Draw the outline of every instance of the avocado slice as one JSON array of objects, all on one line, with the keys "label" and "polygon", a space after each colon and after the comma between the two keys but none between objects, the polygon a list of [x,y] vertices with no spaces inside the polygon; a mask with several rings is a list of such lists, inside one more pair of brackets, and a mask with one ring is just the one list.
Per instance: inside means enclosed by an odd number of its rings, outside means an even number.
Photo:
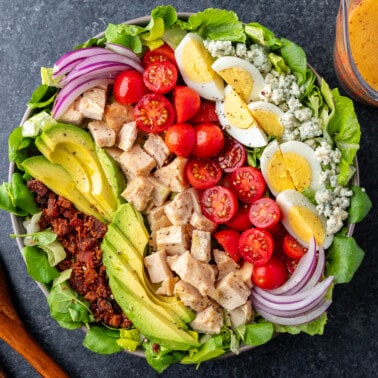
[{"label": "avocado slice", "polygon": [[106,222],[102,212],[89,202],[76,187],[75,183],[66,170],[59,165],[50,163],[44,156],[40,155],[31,157],[23,161],[22,165],[25,171],[31,176],[38,180],[39,180],[51,190],[57,194],[62,196],[71,202],[80,211],[88,215],[93,216],[102,222]]}]

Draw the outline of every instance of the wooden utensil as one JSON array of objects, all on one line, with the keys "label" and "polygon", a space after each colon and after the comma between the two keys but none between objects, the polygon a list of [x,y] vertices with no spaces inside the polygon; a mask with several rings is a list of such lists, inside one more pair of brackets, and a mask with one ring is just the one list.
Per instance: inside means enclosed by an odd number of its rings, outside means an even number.
[{"label": "wooden utensil", "polygon": [[42,377],[52,377],[56,378],[68,376],[47,354],[29,334],[24,327],[15,310],[10,297],[6,282],[4,271],[2,266],[0,263],[0,338],[4,341],[26,359]]}]

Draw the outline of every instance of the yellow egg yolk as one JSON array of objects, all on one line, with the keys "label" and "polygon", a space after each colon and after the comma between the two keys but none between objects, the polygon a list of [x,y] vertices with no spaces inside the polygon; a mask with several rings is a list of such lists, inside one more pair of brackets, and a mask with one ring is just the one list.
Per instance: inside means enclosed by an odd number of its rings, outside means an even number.
[{"label": "yellow egg yolk", "polygon": [[250,74],[245,70],[239,67],[231,67],[218,71],[219,75],[224,79],[226,83],[230,85],[234,89],[236,93],[240,95],[243,100],[246,101],[251,93],[253,88],[254,82]]},{"label": "yellow egg yolk", "polygon": [[267,171],[267,175],[270,185],[274,191],[279,192],[289,189],[296,189],[292,179],[286,167],[286,165],[281,153],[278,149],[272,156],[268,164]]},{"label": "yellow egg yolk", "polygon": [[326,234],[322,223],[318,216],[308,209],[302,206],[291,206],[288,212],[287,216],[290,226],[296,237],[307,244],[314,235],[317,245],[323,245],[325,240]]},{"label": "yellow egg yolk", "polygon": [[284,152],[282,154],[284,162],[289,173],[295,186],[296,190],[301,191],[309,187],[311,183],[312,176],[311,172],[311,168],[306,158],[294,152]]},{"label": "yellow egg yolk", "polygon": [[261,127],[267,134],[272,136],[281,137],[283,132],[283,127],[279,122],[278,120],[279,116],[270,111],[265,110],[261,109],[253,109],[255,110],[251,110],[252,114],[257,121],[258,123]]}]

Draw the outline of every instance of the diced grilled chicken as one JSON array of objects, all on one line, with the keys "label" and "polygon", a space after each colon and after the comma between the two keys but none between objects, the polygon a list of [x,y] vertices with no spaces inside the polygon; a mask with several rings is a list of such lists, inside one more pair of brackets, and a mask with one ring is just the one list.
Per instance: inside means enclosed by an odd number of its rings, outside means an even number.
[{"label": "diced grilled chicken", "polygon": [[236,273],[240,280],[244,282],[248,287],[250,290],[252,287],[252,280],[253,264],[249,263],[250,262],[245,261],[240,268],[240,269],[237,270]]},{"label": "diced grilled chicken", "polygon": [[188,250],[189,246],[189,239],[184,227],[182,226],[176,226],[172,225],[161,229],[157,231],[156,236],[156,244],[158,250],[162,249],[166,250],[168,255],[179,255],[183,253]]},{"label": "diced grilled chicken", "polygon": [[160,181],[169,187],[171,191],[176,192],[180,192],[184,190],[188,186],[185,174],[185,166],[187,162],[187,158],[176,157],[173,161],[166,165],[158,169],[154,172],[154,176]]},{"label": "diced grilled chicken", "polygon": [[193,257],[200,261],[205,262],[209,262],[211,258],[211,233],[207,231],[203,231],[194,229],[192,233],[191,248],[191,253]]},{"label": "diced grilled chicken", "polygon": [[157,294],[160,295],[169,296],[173,296],[174,294],[174,289],[175,285],[178,280],[178,278],[171,275],[165,279],[163,281],[161,285],[156,291]]},{"label": "diced grilled chicken", "polygon": [[166,254],[165,250],[161,250],[148,255],[144,259],[144,264],[147,269],[151,282],[156,283],[160,282],[173,275],[167,263],[166,258]]},{"label": "diced grilled chicken", "polygon": [[79,105],[79,110],[85,118],[96,120],[102,120],[104,113],[106,103],[107,99],[107,88],[103,87],[95,87],[84,92],[80,100]]},{"label": "diced grilled chicken", "polygon": [[182,254],[174,261],[170,263],[171,269],[183,280],[189,283],[193,286],[203,295],[207,295],[217,300],[217,292],[214,286],[216,276],[216,272],[213,267],[209,264],[199,261],[194,258],[189,251]]},{"label": "diced grilled chicken", "polygon": [[137,138],[138,132],[137,134],[137,129],[135,121],[131,121],[124,124],[123,124],[118,133],[117,138],[117,147],[124,151],[130,151],[134,144]]},{"label": "diced grilled chicken", "polygon": [[154,186],[154,189],[152,193],[151,203],[150,205],[154,207],[163,205],[166,201],[170,193],[171,193],[168,187],[153,176],[151,174],[148,178]]},{"label": "diced grilled chicken", "polygon": [[175,196],[173,200],[168,203],[165,207],[165,212],[168,218],[173,225],[183,225],[187,224],[191,216],[193,208],[192,198],[191,193],[185,190],[180,192]]},{"label": "diced grilled chicken", "polygon": [[134,205],[135,208],[139,211],[144,211],[151,197],[154,188],[152,184],[147,177],[140,176],[142,177],[137,177],[129,182],[124,190],[121,194],[127,201]]},{"label": "diced grilled chicken", "polygon": [[224,277],[229,273],[233,271],[236,271],[239,267],[239,265],[230,257],[222,250],[216,249],[212,251],[214,259],[218,268],[218,275],[217,279],[220,280]]},{"label": "diced grilled chicken", "polygon": [[140,145],[135,144],[130,151],[126,151],[122,153],[119,159],[121,166],[124,171],[130,175],[137,177],[142,176],[148,176],[153,168],[155,167],[156,161],[151,157],[142,149]]},{"label": "diced grilled chicken", "polygon": [[79,105],[81,98],[82,97],[79,97],[73,102],[59,119],[59,123],[60,122],[77,125],[77,126],[81,125],[84,119],[84,117],[82,113],[79,109]]},{"label": "diced grilled chicken", "polygon": [[187,282],[180,279],[175,285],[174,290],[174,294],[179,297],[184,304],[192,309],[197,312],[203,310],[211,304],[210,300],[207,296],[203,296],[196,288]]},{"label": "diced grilled chicken", "polygon": [[224,323],[224,316],[223,312],[221,308],[215,304],[212,304],[205,309],[197,313],[195,319],[189,323],[192,328],[196,331],[201,333],[212,334],[219,334]]},{"label": "diced grilled chicken", "polygon": [[247,324],[251,321],[253,313],[251,301],[247,299],[246,303],[241,306],[229,311],[230,319],[232,327],[235,328],[241,325]]},{"label": "diced grilled chicken", "polygon": [[88,128],[97,146],[102,147],[114,147],[116,139],[116,134],[114,130],[108,126],[106,122],[102,121],[95,120],[88,123]]},{"label": "diced grilled chicken", "polygon": [[170,151],[164,141],[163,138],[156,134],[154,134],[150,133],[147,139],[143,145],[143,149],[152,157],[156,160],[157,164],[158,167],[162,167],[170,154]]},{"label": "diced grilled chicken", "polygon": [[147,220],[151,231],[149,243],[153,250],[157,250],[157,244],[156,239],[157,231],[166,227],[171,226],[171,224],[165,213],[165,207],[163,206],[157,206],[159,207],[152,208],[147,214]]},{"label": "diced grilled chicken", "polygon": [[217,282],[216,287],[218,294],[218,298],[217,302],[223,307],[228,310],[232,310],[244,304],[248,299],[250,295],[251,291],[249,287],[240,279],[235,271],[229,273],[219,281]]},{"label": "diced grilled chicken", "polygon": [[115,101],[114,103],[106,105],[104,113],[104,118],[108,125],[114,129],[118,133],[121,129],[124,124],[133,121],[134,118],[133,113],[133,105],[123,105]]},{"label": "diced grilled chicken", "polygon": [[111,158],[112,158],[117,162],[119,162],[119,158],[123,151],[120,149],[116,147],[104,147],[105,150]]}]

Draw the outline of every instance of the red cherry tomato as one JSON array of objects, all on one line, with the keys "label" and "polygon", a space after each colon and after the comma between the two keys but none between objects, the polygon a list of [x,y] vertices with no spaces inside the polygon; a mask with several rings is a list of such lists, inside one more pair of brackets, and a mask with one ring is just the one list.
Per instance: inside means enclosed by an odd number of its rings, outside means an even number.
[{"label": "red cherry tomato", "polygon": [[247,204],[241,204],[243,205],[239,205],[239,207],[238,211],[234,217],[228,222],[225,224],[230,228],[239,231],[244,231],[250,228],[251,228],[252,224],[250,221],[249,216],[249,205]]},{"label": "red cherry tomato", "polygon": [[272,198],[266,197],[262,197],[255,201],[251,204],[250,209],[249,215],[251,223],[256,227],[263,228],[271,228],[279,223],[281,216],[281,212],[279,207],[276,202]]},{"label": "red cherry tomato", "polygon": [[207,189],[203,192],[201,200],[201,208],[204,215],[208,218],[214,222],[218,224],[223,224],[229,221],[236,213],[238,209],[238,203],[236,198],[232,191],[224,187],[220,186],[214,186]]},{"label": "red cherry tomato", "polygon": [[284,260],[283,260],[285,264],[287,270],[289,274],[293,274],[295,270],[296,269],[299,262],[299,260],[297,259],[290,258],[289,256],[285,256]]},{"label": "red cherry tomato", "polygon": [[171,91],[175,87],[178,77],[178,72],[176,66],[172,62],[168,61],[164,61],[162,62],[157,62],[151,63],[144,69],[143,77],[145,85],[148,89],[154,93],[161,94],[165,94]]},{"label": "red cherry tomato", "polygon": [[218,122],[219,120],[218,116],[215,110],[215,103],[209,100],[204,100],[202,99],[199,111],[196,114],[192,119],[191,117],[191,122],[196,123],[201,123]]},{"label": "red cherry tomato", "polygon": [[243,232],[240,236],[238,246],[242,257],[247,261],[257,266],[261,266],[267,263],[271,257],[273,253],[274,249],[274,242],[273,238],[270,233],[263,229],[252,228]]},{"label": "red cherry tomato", "polygon": [[188,161],[185,167],[186,175],[189,182],[194,188],[201,190],[207,189],[217,184],[221,178],[222,174],[222,171],[219,166],[215,161],[208,159],[192,159]]},{"label": "red cherry tomato", "polygon": [[283,262],[279,258],[272,256],[266,264],[261,266],[254,266],[252,276],[252,282],[257,286],[263,289],[267,290],[271,290],[280,286],[287,280],[287,274],[285,266]]},{"label": "red cherry tomato", "polygon": [[173,103],[175,108],[176,114],[176,121],[179,123],[187,121],[197,113],[200,107],[201,101],[200,97],[196,91],[189,87],[185,86],[176,86],[173,91]]},{"label": "red cherry tomato", "polygon": [[179,156],[183,157],[187,157],[191,152],[194,146],[196,139],[196,134],[192,125],[187,123],[177,123],[173,125],[166,131],[164,139],[167,146],[170,151]]},{"label": "red cherry tomato", "polygon": [[240,261],[241,256],[238,247],[238,241],[240,236],[239,232],[236,231],[231,229],[225,229],[219,231],[214,234],[214,236],[217,241],[222,247],[229,256],[236,262]]},{"label": "red cherry tomato", "polygon": [[151,63],[157,62],[168,61],[169,61],[177,65],[174,53],[174,51],[169,45],[165,44],[163,44],[163,45],[153,50],[149,50],[143,55],[142,62],[143,66],[145,67]]},{"label": "red cherry tomato", "polygon": [[166,97],[156,94],[147,94],[141,98],[141,99],[136,105],[134,109],[134,117],[137,127],[143,131],[154,133],[159,133],[169,128],[173,123],[175,115],[173,106]]},{"label": "red cherry tomato", "polygon": [[203,123],[195,126],[196,136],[196,143],[193,149],[192,153],[195,157],[202,158],[208,158],[216,156],[222,149],[224,145],[225,141],[224,133],[219,126],[213,123]]},{"label": "red cherry tomato", "polygon": [[251,166],[244,166],[236,169],[231,173],[231,185],[234,192],[240,201],[247,203],[251,203],[255,201],[263,196],[266,190],[266,184],[260,170]]},{"label": "red cherry tomato", "polygon": [[286,234],[283,239],[283,250],[286,255],[294,259],[299,259],[306,253],[308,249],[301,245],[294,237],[289,234]]},{"label": "red cherry tomato", "polygon": [[124,105],[131,104],[138,102],[143,96],[149,92],[145,85],[144,86],[143,76],[141,73],[135,70],[128,70],[120,73],[115,79],[113,91],[114,97],[117,102]]},{"label": "red cherry tomato", "polygon": [[224,171],[228,173],[233,171],[237,168],[243,166],[246,160],[247,155],[245,147],[240,143],[234,139],[227,137],[225,139],[225,143],[223,148],[217,156],[217,160],[219,164]]}]

